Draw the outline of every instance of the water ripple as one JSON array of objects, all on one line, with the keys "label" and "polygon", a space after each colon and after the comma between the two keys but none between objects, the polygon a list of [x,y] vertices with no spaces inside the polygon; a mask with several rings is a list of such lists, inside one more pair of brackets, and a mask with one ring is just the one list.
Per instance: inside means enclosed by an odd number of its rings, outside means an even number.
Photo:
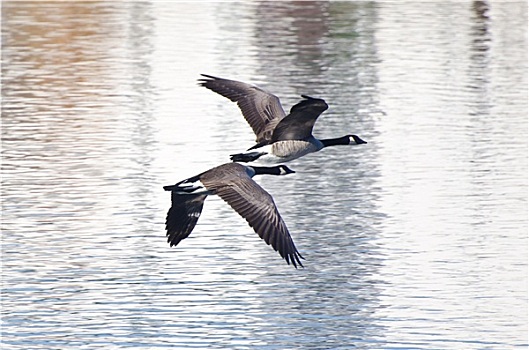
[{"label": "water ripple", "polygon": [[[75,2],[59,3],[7,2],[2,11],[2,345],[11,349],[114,349],[123,348],[269,349],[396,349],[507,349],[527,346],[527,64],[526,3],[406,3],[302,2],[202,3]],[[297,173],[285,177],[256,179],[273,197],[305,261],[305,269],[295,270],[259,239],[243,219],[218,198],[208,198],[201,219],[190,237],[171,249],[164,238],[164,219],[171,200],[161,187],[228,160],[227,155],[250,147],[255,139],[235,104],[196,85],[200,72],[253,82],[279,95],[286,110],[304,94],[324,97],[330,105],[313,130],[321,139],[355,133],[369,142],[366,146],[329,148],[289,164]]]}]

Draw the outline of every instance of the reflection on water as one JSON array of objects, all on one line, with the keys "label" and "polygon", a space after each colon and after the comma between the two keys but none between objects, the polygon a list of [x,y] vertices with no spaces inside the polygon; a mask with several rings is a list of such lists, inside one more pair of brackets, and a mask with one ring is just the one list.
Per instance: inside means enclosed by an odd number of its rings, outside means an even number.
[{"label": "reflection on water", "polygon": [[[345,2],[262,2],[233,4],[211,3],[80,2],[54,3],[6,2],[2,14],[2,291],[3,345],[11,349],[146,348],[256,348],[277,349],[366,348],[469,349],[522,347],[527,345],[527,61],[526,4],[493,2],[388,4]],[[253,145],[254,137],[235,104],[195,84],[200,72],[257,83],[280,96],[286,110],[304,93],[325,98],[330,106],[315,126],[315,134],[321,138],[356,132],[370,143],[364,146],[327,149],[292,162],[295,176],[257,179],[272,194],[306,262],[304,271],[289,267],[249,229],[245,222],[218,198],[209,198],[193,235],[173,249],[166,244],[163,224],[170,200],[160,187],[228,160],[227,155]]]}]

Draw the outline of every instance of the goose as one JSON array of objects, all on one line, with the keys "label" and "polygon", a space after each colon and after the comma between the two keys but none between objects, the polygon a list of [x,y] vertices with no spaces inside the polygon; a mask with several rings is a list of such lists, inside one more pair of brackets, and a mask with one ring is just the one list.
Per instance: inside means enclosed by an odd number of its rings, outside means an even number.
[{"label": "goose", "polygon": [[327,139],[317,139],[311,134],[317,118],[329,107],[323,99],[315,98],[305,95],[300,96],[304,99],[292,107],[288,116],[284,111],[278,97],[258,87],[243,82],[225,79],[205,74],[201,74],[204,78],[199,79],[199,85],[211,90],[237,103],[244,117],[253,130],[256,136],[256,145],[252,146],[245,153],[231,154],[231,161],[246,162],[254,161],[260,158],[267,163],[279,163],[291,161],[310,153],[316,152],[326,147],[340,145],[356,145],[368,143],[356,135],[346,135],[342,137]]},{"label": "goose", "polygon": [[172,204],[167,214],[166,223],[167,239],[171,246],[175,246],[182,240],[189,236],[196,224],[201,214],[205,200],[208,195],[217,195],[230,205],[239,215],[243,217],[258,235],[285,259],[288,264],[292,263],[295,268],[303,266],[300,259],[304,259],[296,248],[285,223],[281,217],[271,195],[267,192],[251,178],[255,175],[267,174],[272,175],[284,175],[294,173],[291,169],[284,165],[269,167],[248,166],[237,163],[226,163],[172,185],[162,187],[167,191],[171,191],[171,198]]}]

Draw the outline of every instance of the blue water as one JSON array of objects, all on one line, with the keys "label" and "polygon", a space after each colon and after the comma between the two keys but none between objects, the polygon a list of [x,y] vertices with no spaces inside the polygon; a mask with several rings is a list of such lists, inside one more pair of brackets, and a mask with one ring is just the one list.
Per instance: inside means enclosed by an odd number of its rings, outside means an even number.
[{"label": "blue water", "polygon": [[[9,349],[396,349],[508,349],[527,348],[527,4],[523,2],[476,1],[461,3],[255,2],[244,3],[92,2],[3,2],[2,20],[2,348]],[[162,187],[228,161],[228,155],[253,146],[254,136],[234,103],[197,85],[201,72],[253,83],[278,94],[286,111],[304,94],[324,98],[331,107],[318,120],[313,133],[320,138],[357,134],[369,142],[363,146],[330,148],[289,163],[297,174],[256,179],[272,195],[303,257],[305,269],[295,270],[259,238],[235,212],[218,198],[208,198],[195,232],[175,248],[165,242],[164,219],[171,200]]]}]

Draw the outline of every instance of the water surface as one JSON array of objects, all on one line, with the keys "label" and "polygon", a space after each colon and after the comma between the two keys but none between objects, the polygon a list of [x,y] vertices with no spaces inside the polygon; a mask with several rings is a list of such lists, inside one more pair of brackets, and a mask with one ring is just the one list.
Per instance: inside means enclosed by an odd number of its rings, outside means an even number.
[{"label": "water surface", "polygon": [[[408,3],[298,2],[255,2],[244,3],[90,2],[4,2],[2,17],[2,346],[12,349],[111,349],[118,348],[271,349],[504,349],[527,347],[527,5],[523,2]],[[252,82],[277,94],[287,110],[304,94],[324,98],[331,105],[315,126],[314,135],[323,138],[355,133],[368,141],[368,145],[327,149],[288,164],[297,174],[256,180],[272,194],[300,252],[306,257],[305,269],[295,270],[260,240],[237,214],[218,198],[209,198],[193,235],[172,249],[166,242],[163,223],[171,199],[162,187],[229,160],[227,156],[253,145],[254,137],[235,104],[195,84],[202,73]]]}]

